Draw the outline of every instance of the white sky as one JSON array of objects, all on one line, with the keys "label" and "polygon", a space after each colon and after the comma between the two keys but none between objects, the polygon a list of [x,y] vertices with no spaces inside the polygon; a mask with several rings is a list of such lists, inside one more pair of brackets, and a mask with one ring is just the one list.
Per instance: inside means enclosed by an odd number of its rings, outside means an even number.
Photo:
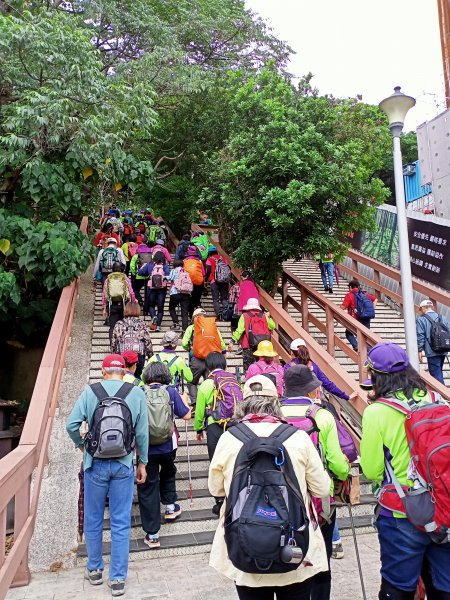
[{"label": "white sky", "polygon": [[418,104],[406,115],[405,132],[445,111],[443,73],[437,6],[436,0],[291,0],[246,0],[247,6],[270,23],[277,37],[286,41],[296,53],[292,59],[288,70],[298,77],[311,71],[314,76],[312,83],[323,93],[330,93],[338,97],[353,97],[361,93],[365,102],[376,104],[381,100],[392,93],[394,86],[400,85],[403,92],[416,98]]}]

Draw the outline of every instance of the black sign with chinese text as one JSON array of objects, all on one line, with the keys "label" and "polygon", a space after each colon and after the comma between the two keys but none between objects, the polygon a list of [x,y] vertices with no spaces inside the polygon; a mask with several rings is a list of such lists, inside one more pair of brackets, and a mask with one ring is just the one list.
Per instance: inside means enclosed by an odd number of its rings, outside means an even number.
[{"label": "black sign with chinese text", "polygon": [[423,279],[440,287],[450,290],[450,228],[444,225],[437,224],[430,221],[421,220],[408,217],[408,232],[411,260],[411,266],[412,274],[417,277]]}]

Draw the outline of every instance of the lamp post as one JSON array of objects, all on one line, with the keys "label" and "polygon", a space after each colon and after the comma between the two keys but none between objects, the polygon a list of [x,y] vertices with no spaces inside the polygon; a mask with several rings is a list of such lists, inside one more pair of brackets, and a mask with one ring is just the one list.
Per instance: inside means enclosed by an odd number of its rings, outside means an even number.
[{"label": "lamp post", "polygon": [[399,239],[399,251],[404,322],[405,324],[406,348],[411,365],[419,371],[419,364],[414,304],[407,223],[402,160],[400,137],[403,127],[406,114],[416,103],[414,98],[401,93],[400,87],[395,87],[392,95],[380,102],[379,106],[388,117],[390,130],[393,138],[394,171],[397,214],[397,223]]}]

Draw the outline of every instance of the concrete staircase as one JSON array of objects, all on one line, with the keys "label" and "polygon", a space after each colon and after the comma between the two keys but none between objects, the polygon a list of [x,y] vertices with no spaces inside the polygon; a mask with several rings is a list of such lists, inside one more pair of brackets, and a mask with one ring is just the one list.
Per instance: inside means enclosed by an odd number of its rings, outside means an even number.
[{"label": "concrete staircase", "polygon": [[[312,260],[304,259],[300,261],[289,260],[284,263],[284,267],[300,278],[306,283],[340,306],[348,289],[347,281],[341,277],[339,286],[335,283],[332,295],[324,291],[319,269],[316,262]],[[376,316],[371,322],[371,330],[378,334],[384,341],[393,342],[405,347],[404,321],[398,310],[387,304],[379,301],[376,307]],[[341,350],[336,348],[336,358],[339,362],[355,380],[358,380],[358,366]],[[318,330],[314,325],[310,325],[310,332],[316,340],[325,347],[326,343],[325,335]],[[316,305],[310,302],[310,311],[320,320],[325,322],[325,313]],[[345,328],[339,324],[335,322],[335,331],[338,336],[345,340]],[[445,385],[450,386],[450,367],[447,361],[444,368]],[[297,310],[290,305],[289,313],[297,322],[301,323],[301,316]],[[289,286],[289,293],[300,303],[301,293],[293,286]],[[422,368],[427,370],[426,362],[422,364]],[[281,297],[276,298],[281,302]]]}]

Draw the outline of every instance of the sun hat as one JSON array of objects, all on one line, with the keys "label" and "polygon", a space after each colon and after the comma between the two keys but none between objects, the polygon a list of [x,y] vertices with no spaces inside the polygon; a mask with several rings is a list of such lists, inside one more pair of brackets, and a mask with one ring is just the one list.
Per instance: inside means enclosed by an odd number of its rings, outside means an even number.
[{"label": "sun hat", "polygon": [[178,335],[180,334],[175,331],[166,331],[163,336],[162,341],[163,346],[176,346],[178,342],[180,336]]},{"label": "sun hat", "polygon": [[425,307],[434,307],[433,302],[429,299],[425,299],[421,301],[419,306],[422,308]]},{"label": "sun hat", "polygon": [[274,351],[273,344],[268,340],[262,340],[258,345],[257,349],[253,354],[254,356],[263,357],[275,357],[279,355]]},{"label": "sun hat", "polygon": [[[245,382],[243,392],[243,399],[253,396],[271,396],[275,398],[278,398],[277,390],[275,385],[269,378],[264,375],[257,375],[250,378]],[[257,383],[262,386],[262,389],[258,391],[255,391],[251,389],[252,384],[256,384]]]},{"label": "sun hat", "polygon": [[291,342],[290,347],[291,350],[296,351],[301,346],[306,346],[306,344],[302,338],[296,338]]},{"label": "sun hat", "polygon": [[364,364],[364,367],[382,373],[393,373],[403,371],[410,365],[409,360],[405,350],[395,343],[378,343],[368,352],[368,357]]},{"label": "sun hat", "polygon": [[125,368],[125,363],[124,359],[121,355],[117,354],[108,354],[104,359],[102,363],[102,368]]},{"label": "sun hat", "polygon": [[198,308],[194,310],[192,317],[193,319],[197,316],[202,315],[206,315],[206,311],[202,308]]},{"label": "sun hat", "polygon": [[305,365],[296,365],[291,367],[286,371],[284,379],[285,385],[285,393],[287,397],[294,397],[305,396],[312,391],[316,389],[321,385],[319,380],[311,369]]},{"label": "sun hat", "polygon": [[117,245],[117,240],[115,238],[111,237],[109,239],[108,237],[107,243],[109,244],[113,243]]},{"label": "sun hat", "polygon": [[123,351],[122,356],[125,361],[126,365],[133,365],[137,363],[139,359],[139,357],[137,353],[131,350],[128,350],[124,352]]},{"label": "sun hat", "polygon": [[259,300],[256,298],[249,298],[246,304],[244,305],[242,310],[257,310],[261,311],[261,308],[259,304]]}]

